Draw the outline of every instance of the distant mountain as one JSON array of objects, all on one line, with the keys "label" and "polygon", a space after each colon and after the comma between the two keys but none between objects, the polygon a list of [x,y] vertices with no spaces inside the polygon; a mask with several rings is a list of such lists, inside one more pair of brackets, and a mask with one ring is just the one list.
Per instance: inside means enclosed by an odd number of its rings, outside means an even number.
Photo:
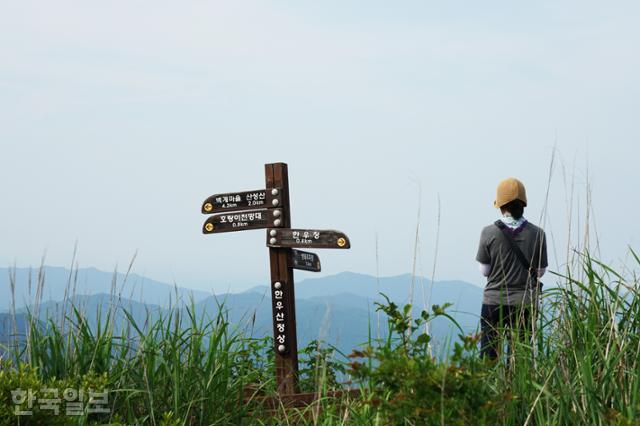
[{"label": "distant mountain", "polygon": [[[373,337],[386,334],[386,324],[383,316],[376,312],[375,302],[382,303],[384,299],[379,295],[378,290],[387,295],[391,300],[400,305],[408,303],[412,278],[409,274],[377,279],[371,276],[346,272],[331,276],[299,281],[295,287],[298,342],[301,347],[313,339],[321,339],[334,345],[345,353],[368,340],[369,329]],[[477,329],[482,297],[482,289],[474,285],[460,281],[435,282],[432,287],[430,281],[417,277],[414,281],[413,313],[417,316],[423,308],[423,287],[428,310],[434,305],[454,304],[447,310],[460,325],[465,333],[472,333]],[[243,293],[221,295],[204,300],[197,305],[199,312],[217,312],[218,304],[223,301],[231,322],[241,325],[258,337],[272,332],[270,292],[268,286],[257,286]],[[460,331],[446,318],[438,318],[432,322],[430,332],[436,344],[443,346],[449,337],[455,340]]]},{"label": "distant mountain", "polygon": [[29,325],[29,321],[28,316],[22,313],[18,313],[14,316],[9,313],[0,313],[0,355],[4,352],[1,346],[8,343],[15,341],[21,342],[24,341],[26,335],[26,331]]},{"label": "distant mountain", "polygon": [[66,301],[49,301],[41,304],[35,313],[35,307],[26,307],[20,309],[16,312],[20,315],[36,314],[41,323],[46,324],[52,320],[56,325],[61,326],[64,318],[69,319],[76,323],[76,309],[91,327],[96,327],[99,321],[103,326],[107,320],[112,321],[116,333],[120,333],[123,327],[130,326],[129,318],[133,318],[137,327],[144,328],[146,323],[150,322],[169,310],[158,305],[142,303],[130,299],[120,298],[106,294],[99,294],[88,296],[77,296]]},{"label": "distant mountain", "polygon": [[59,301],[74,295],[86,296],[100,294],[113,294],[127,299],[165,306],[176,299],[189,300],[190,296],[197,302],[211,295],[211,293],[176,286],[160,282],[135,274],[126,275],[118,272],[106,272],[93,268],[82,268],[72,271],[62,267],[45,266],[41,268],[0,268],[0,310],[10,309],[13,298],[11,291],[11,282],[15,277],[15,298],[16,308],[34,304],[36,300],[36,295],[39,281],[43,283],[40,302]]},{"label": "distant mountain", "polygon": [[377,278],[372,276],[347,272],[321,278],[307,279],[296,284],[296,297],[304,298],[334,296],[344,293],[350,293],[370,301],[382,301],[381,292],[398,304],[409,303],[410,295],[410,288],[413,282],[413,306],[422,306],[424,301],[429,306],[436,304],[441,305],[448,302],[455,304],[455,309],[460,312],[477,312],[480,308],[482,289],[475,285],[461,281],[437,281],[432,284],[430,280],[420,277],[412,278],[412,274]]},{"label": "distant mountain", "polygon": [[[448,310],[467,334],[477,329],[483,289],[474,285],[459,281],[434,282],[409,275],[379,278],[346,272],[332,276],[302,280],[296,283],[295,289],[298,342],[300,347],[317,338],[331,344],[346,353],[367,341],[368,337],[384,336],[387,331],[384,316],[376,312],[376,302],[382,302],[381,292],[400,305],[408,304],[411,284],[414,283],[413,296],[414,313],[418,315],[426,300],[427,306],[454,303]],[[167,312],[168,302],[176,300],[176,288],[169,285],[131,274],[125,282],[123,275],[116,275],[116,294],[109,294],[114,275],[92,269],[78,271],[77,287],[83,288],[73,299],[73,304],[85,314],[92,327],[111,310],[118,329],[128,323],[123,310],[127,311],[140,326]],[[184,302],[191,300],[198,316],[214,317],[222,308],[233,326],[241,328],[244,333],[259,337],[272,334],[271,298],[268,286],[259,286],[243,292],[213,295],[181,288],[177,288],[178,296],[183,300],[177,307],[184,310]],[[40,303],[38,318],[44,323],[48,320],[61,321],[62,313],[72,314],[71,303],[62,301],[69,278],[69,271],[62,268],[45,268],[45,288],[58,289],[50,292],[49,301]],[[432,322],[430,330],[436,347],[444,347],[448,339],[455,338],[459,332],[448,319],[438,318]],[[16,272],[16,282],[25,278],[25,269]],[[125,293],[135,294],[140,289],[139,298],[128,298]],[[0,323],[0,334],[9,332]],[[20,316],[26,314],[23,308],[16,310]],[[8,285],[0,288],[6,293]],[[98,291],[91,295],[92,288]]]}]

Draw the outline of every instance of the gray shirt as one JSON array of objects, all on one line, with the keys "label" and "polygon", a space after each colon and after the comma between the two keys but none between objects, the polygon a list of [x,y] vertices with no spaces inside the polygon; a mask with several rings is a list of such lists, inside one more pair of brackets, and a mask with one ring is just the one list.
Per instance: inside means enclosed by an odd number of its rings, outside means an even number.
[{"label": "gray shirt", "polygon": [[[492,224],[484,228],[481,234],[476,260],[481,263],[491,265],[491,269],[484,292],[483,303],[491,305],[515,305],[531,302],[536,286],[530,274],[514,253],[506,237],[496,225]],[[514,240],[527,259],[531,259],[533,268],[539,269],[548,267],[545,233],[542,229],[526,221],[521,227],[514,230],[508,229]]]}]

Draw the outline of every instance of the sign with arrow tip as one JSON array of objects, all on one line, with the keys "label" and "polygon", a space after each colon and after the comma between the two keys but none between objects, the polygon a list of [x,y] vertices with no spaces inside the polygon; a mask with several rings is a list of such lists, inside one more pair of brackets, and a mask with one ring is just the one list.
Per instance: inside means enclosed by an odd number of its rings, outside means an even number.
[{"label": "sign with arrow tip", "polygon": [[269,229],[267,232],[267,246],[271,247],[290,248],[298,248],[302,247],[324,249],[350,249],[350,242],[346,234],[339,231],[331,230],[297,229],[286,229]]},{"label": "sign with arrow tip", "polygon": [[223,213],[211,215],[205,222],[203,226],[203,233],[207,234],[239,231],[270,228],[280,223],[278,219],[281,214],[281,210],[263,209],[258,210]]},{"label": "sign with arrow tip", "polygon": [[278,188],[273,188],[269,189],[264,189],[231,193],[216,194],[208,197],[202,205],[201,210],[203,214],[209,214],[221,212],[226,212],[246,210],[253,210],[265,208],[275,208],[281,206],[281,190]]}]

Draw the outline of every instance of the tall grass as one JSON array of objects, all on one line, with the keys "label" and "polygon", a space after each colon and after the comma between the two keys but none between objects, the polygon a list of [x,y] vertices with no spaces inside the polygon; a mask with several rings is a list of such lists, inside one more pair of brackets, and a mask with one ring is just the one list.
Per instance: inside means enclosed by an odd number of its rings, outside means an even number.
[{"label": "tall grass", "polygon": [[[522,413],[510,413],[526,423],[579,424],[638,424],[640,411],[639,389],[640,383],[640,315],[640,292],[636,276],[626,277],[583,252],[582,257],[582,280],[575,279],[570,272],[558,276],[562,284],[546,291],[539,320],[540,333],[534,337],[534,345],[516,344],[515,364],[507,379],[495,384],[526,401],[527,416],[522,419]],[[640,258],[631,250],[636,262],[640,263]]]},{"label": "tall grass", "polygon": [[[247,393],[248,385],[259,383],[262,389],[253,388],[253,392],[269,392],[272,388],[271,364],[266,339],[252,339],[231,328],[222,308],[210,318],[204,315],[196,317],[193,305],[180,309],[171,309],[167,315],[160,315],[148,324],[138,324],[129,311],[123,310],[126,326],[116,335],[115,320],[117,307],[108,310],[105,318],[98,315],[96,323],[91,327],[84,314],[75,306],[67,317],[65,330],[53,319],[44,324],[34,318],[30,323],[26,344],[13,344],[11,356],[6,356],[1,363],[5,384],[25,388],[59,388],[60,393],[66,387],[109,391],[109,407],[112,414],[97,416],[88,414],[80,418],[65,418],[71,424],[93,421],[133,424],[237,424],[249,416],[249,411],[258,409],[245,402],[253,393]],[[46,413],[36,408],[33,416],[19,418],[12,416],[13,407],[7,397],[12,389],[2,388],[5,406],[0,421],[11,425],[19,420],[34,422]],[[24,384],[20,382],[21,372],[28,372]]]},{"label": "tall grass", "polygon": [[[522,341],[508,338],[511,350],[496,363],[486,362],[479,357],[476,336],[462,336],[447,360],[432,357],[428,323],[435,317],[448,314],[442,307],[434,307],[413,319],[410,308],[396,306],[389,301],[378,304],[378,317],[389,324],[370,335],[368,345],[357,349],[346,359],[317,341],[301,352],[301,389],[319,394],[318,402],[302,410],[283,406],[274,411],[266,411],[259,397],[274,394],[272,341],[268,338],[257,339],[230,325],[223,305],[215,312],[198,316],[192,303],[157,313],[149,312],[142,321],[121,304],[117,281],[114,277],[108,309],[87,313],[75,297],[77,275],[72,270],[60,315],[44,318],[39,310],[45,279],[43,267],[35,276],[35,296],[25,336],[18,336],[3,348],[0,363],[0,424],[106,424],[198,425],[219,424],[435,424],[494,424],[517,425],[565,424],[626,425],[640,424],[640,294],[637,272],[640,258],[631,248],[629,254],[635,264],[622,272],[594,258],[586,248],[568,253],[564,271],[555,273],[556,285],[544,287],[535,324]],[[35,407],[33,417],[15,417],[11,390],[43,387],[109,390],[109,414],[74,417],[54,416]],[[329,391],[354,387],[361,390],[360,396],[332,397]],[[17,331],[15,301],[11,306],[14,335]],[[15,296],[15,274],[10,279],[11,291]],[[386,336],[379,336],[382,329],[389,331]],[[586,237],[582,247],[590,246]]]},{"label": "tall grass", "polygon": [[[302,410],[286,407],[266,412],[258,396],[273,395],[273,357],[271,339],[254,339],[229,325],[223,306],[211,316],[196,316],[193,304],[170,310],[166,314],[150,315],[141,325],[130,312],[116,305],[90,325],[83,311],[73,304],[63,325],[51,317],[45,324],[33,316],[25,341],[9,345],[0,369],[0,424],[24,424],[103,424],[201,425],[216,424],[500,424],[511,425],[534,424],[639,424],[640,418],[640,293],[636,273],[628,272],[624,275],[583,252],[581,270],[556,274],[558,285],[544,289],[536,324],[524,339],[510,341],[511,350],[494,363],[479,358],[476,336],[462,336],[447,360],[434,358],[429,351],[430,337],[424,324],[436,317],[448,315],[445,307],[435,307],[414,319],[410,308],[397,306],[390,301],[377,305],[388,324],[386,336],[370,337],[369,343],[343,359],[317,341],[301,352],[301,388],[319,395],[317,403]],[[58,417],[36,410],[32,418],[15,418],[9,391],[23,387],[66,387],[108,389],[110,414],[84,416],[79,418]],[[332,398],[330,391],[356,387],[361,394]],[[640,258],[631,250],[637,268]]]},{"label": "tall grass", "polygon": [[[355,381],[368,390],[361,400],[355,401],[341,401],[332,405],[324,417],[313,421],[324,424],[434,424],[575,425],[640,425],[640,290],[636,274],[626,276],[582,252],[581,280],[574,278],[571,273],[557,274],[558,285],[545,290],[541,298],[536,327],[526,331],[524,340],[509,336],[509,330],[500,330],[506,337],[505,341],[510,347],[496,363],[479,358],[476,336],[463,336],[450,358],[443,362],[430,357],[428,351],[421,350],[429,338],[421,329],[421,323],[404,316],[408,311],[389,304],[382,306],[390,323],[390,334],[385,341],[372,342],[367,350],[354,352],[350,371]],[[640,266],[640,258],[631,250],[636,266]],[[428,320],[433,317],[432,313],[422,317]]]}]

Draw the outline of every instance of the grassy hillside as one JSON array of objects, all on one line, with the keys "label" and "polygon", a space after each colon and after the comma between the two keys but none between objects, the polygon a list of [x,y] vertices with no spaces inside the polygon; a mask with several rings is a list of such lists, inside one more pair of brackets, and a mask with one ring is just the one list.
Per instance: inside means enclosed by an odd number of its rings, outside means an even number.
[{"label": "grassy hillside", "polygon": [[[0,369],[0,424],[152,424],[163,425],[312,423],[316,424],[637,424],[640,418],[640,294],[635,273],[621,274],[585,255],[580,273],[558,275],[559,286],[545,290],[535,326],[522,341],[509,340],[511,349],[497,362],[485,361],[478,356],[478,335],[464,335],[445,361],[434,357],[427,324],[436,319],[447,319],[447,307],[436,306],[417,316],[412,309],[390,301],[376,305],[386,325],[386,333],[344,358],[327,345],[312,343],[301,352],[301,391],[317,391],[321,396],[315,405],[305,409],[281,408],[271,412],[261,405],[262,397],[274,394],[272,348],[270,338],[250,338],[246,329],[231,327],[223,308],[211,319],[194,305],[184,310],[160,311],[143,324],[140,315],[114,309],[101,310],[91,327],[81,310],[72,310],[63,324],[56,320],[43,324],[33,318],[20,326],[26,329],[26,340],[6,343]],[[347,388],[360,389],[360,397],[328,398],[327,391]],[[49,398],[55,389],[60,399],[59,415],[41,406],[42,399]],[[63,415],[77,401],[82,411],[77,416]],[[29,407],[28,389],[35,391],[37,400]],[[115,318],[125,318],[127,327],[115,327]],[[17,416],[16,411],[32,411],[32,415]],[[109,399],[98,405],[103,391]],[[106,413],[91,413],[97,408],[104,408]]]}]

